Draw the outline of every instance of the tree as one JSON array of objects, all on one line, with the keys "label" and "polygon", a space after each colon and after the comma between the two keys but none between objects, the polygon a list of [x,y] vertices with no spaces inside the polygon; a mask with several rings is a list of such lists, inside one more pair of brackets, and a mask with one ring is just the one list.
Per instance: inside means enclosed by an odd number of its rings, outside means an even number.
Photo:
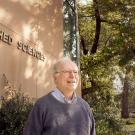
[{"label": "tree", "polygon": [[[134,2],[132,0],[126,1],[122,1],[108,0],[110,1],[103,0],[99,1],[93,0],[92,2],[90,1],[85,5],[78,5],[79,11],[79,27],[80,35],[81,57],[81,65],[82,87],[82,92],[84,97],[89,101],[93,108],[96,115],[102,112],[102,114],[112,114],[116,119],[116,114],[120,113],[120,107],[117,108],[117,103],[113,97],[115,97],[113,83],[115,76],[118,72],[115,67],[120,67],[120,69],[124,74],[125,70],[125,67],[130,67],[134,60],[135,52],[134,54],[135,34],[134,30],[135,22],[135,8],[133,5]],[[127,113],[126,115],[128,116],[128,94],[130,94],[130,84],[128,79],[131,77],[129,70],[126,72],[126,76],[123,90],[122,98],[123,110],[122,108],[123,113]],[[109,112],[104,108],[111,108]],[[131,69],[133,73],[134,72],[132,67]],[[97,120],[100,121],[99,116]],[[106,126],[110,126],[107,123]],[[118,113],[116,111],[118,108]],[[109,120],[107,119],[106,123]],[[108,133],[109,135],[109,130]]]}]

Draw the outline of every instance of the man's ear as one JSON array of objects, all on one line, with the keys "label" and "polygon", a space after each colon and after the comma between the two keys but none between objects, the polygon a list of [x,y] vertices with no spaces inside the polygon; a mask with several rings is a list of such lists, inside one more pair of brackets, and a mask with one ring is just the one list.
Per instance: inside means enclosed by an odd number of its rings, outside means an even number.
[{"label": "man's ear", "polygon": [[56,81],[58,75],[56,74],[54,74],[53,77],[54,81]]}]

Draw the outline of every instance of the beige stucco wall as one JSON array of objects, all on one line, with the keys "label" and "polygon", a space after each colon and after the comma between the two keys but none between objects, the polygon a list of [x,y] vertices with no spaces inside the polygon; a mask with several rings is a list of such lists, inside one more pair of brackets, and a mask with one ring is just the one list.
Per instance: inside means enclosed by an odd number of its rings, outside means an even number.
[{"label": "beige stucco wall", "polygon": [[[49,0],[45,1],[39,0],[0,0],[0,31],[4,32],[6,36],[9,35],[12,39],[11,45],[9,45],[1,39],[0,42],[0,77],[1,79],[4,73],[8,81],[13,84],[18,88],[19,88],[26,93],[35,98],[37,98],[45,94],[51,90],[54,86],[53,80],[51,76],[51,69],[54,62],[59,58],[63,56],[63,15],[62,11],[63,5],[63,0]],[[17,49],[17,42],[20,41],[25,44],[41,52],[45,57],[44,61],[38,59],[28,54],[20,49]],[[2,86],[1,81],[0,86]]]}]

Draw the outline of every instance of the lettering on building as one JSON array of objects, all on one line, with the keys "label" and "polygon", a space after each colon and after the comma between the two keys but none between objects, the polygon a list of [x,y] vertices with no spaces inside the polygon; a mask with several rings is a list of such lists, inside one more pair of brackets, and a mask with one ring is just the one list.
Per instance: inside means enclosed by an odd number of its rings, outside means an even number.
[{"label": "lettering on building", "polygon": [[13,44],[12,43],[12,39],[10,35],[5,33],[6,32],[0,31],[0,40],[4,42],[9,45]]},{"label": "lettering on building", "polygon": [[31,47],[26,44],[25,45],[22,41],[18,41],[17,43],[17,47],[18,49],[23,51],[24,52],[34,57],[35,57],[40,60],[44,61],[45,58],[43,54],[35,49]]},{"label": "lettering on building", "polygon": [[[17,49],[23,51],[23,52],[36,58],[43,61],[45,60],[45,56],[39,51],[34,48],[33,48],[30,46],[26,44],[21,41],[17,41],[16,45]],[[12,45],[13,39],[10,35],[1,30],[0,31],[0,40],[8,45]]]}]

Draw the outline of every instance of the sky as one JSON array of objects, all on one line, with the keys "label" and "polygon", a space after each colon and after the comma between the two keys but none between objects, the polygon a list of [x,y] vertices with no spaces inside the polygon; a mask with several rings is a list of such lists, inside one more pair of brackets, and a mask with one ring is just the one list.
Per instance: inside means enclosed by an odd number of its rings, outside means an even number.
[{"label": "sky", "polygon": [[84,5],[85,5],[89,2],[93,0],[78,0],[79,2],[80,3]]}]

